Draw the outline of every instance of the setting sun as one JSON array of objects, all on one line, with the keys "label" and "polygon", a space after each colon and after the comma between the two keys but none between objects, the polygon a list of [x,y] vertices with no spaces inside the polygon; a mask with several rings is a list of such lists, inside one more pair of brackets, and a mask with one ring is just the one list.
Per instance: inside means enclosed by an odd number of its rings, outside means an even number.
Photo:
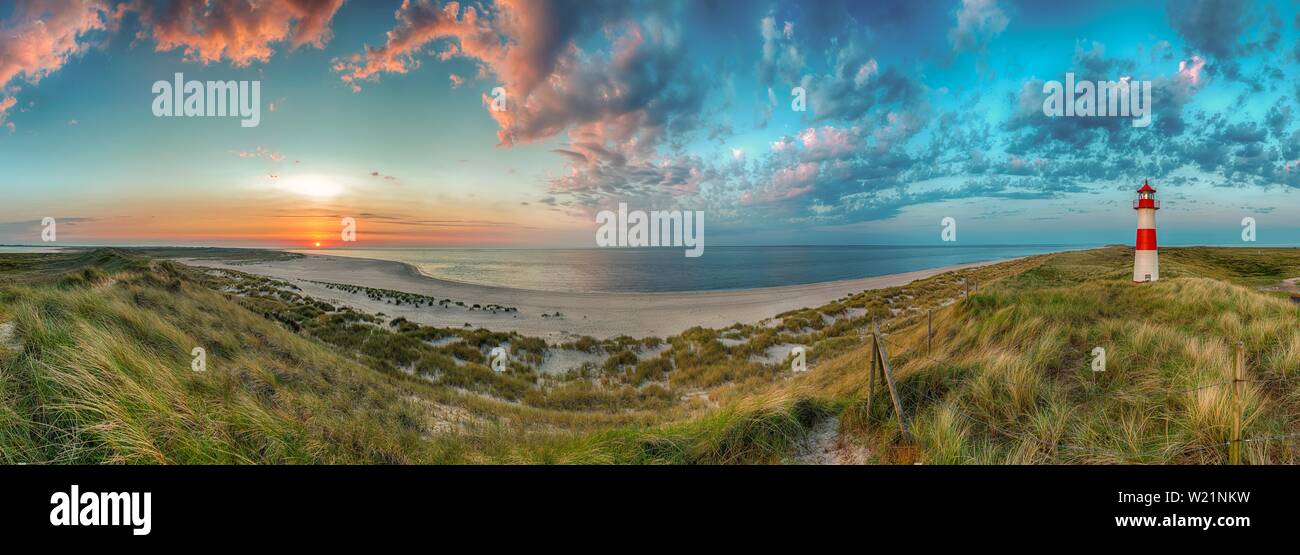
[{"label": "setting sun", "polygon": [[315,242],[314,245],[316,247],[320,247],[321,245],[321,243],[319,242]]}]

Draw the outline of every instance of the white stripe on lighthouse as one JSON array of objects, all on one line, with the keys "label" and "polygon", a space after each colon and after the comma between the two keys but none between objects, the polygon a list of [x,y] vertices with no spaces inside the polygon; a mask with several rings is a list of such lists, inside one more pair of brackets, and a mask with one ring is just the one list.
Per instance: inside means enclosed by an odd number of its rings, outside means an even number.
[{"label": "white stripe on lighthouse", "polygon": [[1156,229],[1155,220],[1155,210],[1143,208],[1138,210],[1138,222],[1137,229]]},{"label": "white stripe on lighthouse", "polygon": [[1133,280],[1136,282],[1155,281],[1159,279],[1159,273],[1158,254],[1156,250],[1137,250],[1135,253],[1135,260]]}]

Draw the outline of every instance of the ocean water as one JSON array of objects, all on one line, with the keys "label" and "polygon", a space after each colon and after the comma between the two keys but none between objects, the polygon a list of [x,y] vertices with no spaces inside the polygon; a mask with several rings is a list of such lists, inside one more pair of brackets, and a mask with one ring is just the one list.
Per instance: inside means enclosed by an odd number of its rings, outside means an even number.
[{"label": "ocean water", "polygon": [[400,261],[412,264],[428,275],[447,280],[476,284],[548,291],[587,292],[669,292],[738,289],[792,285],[868,277],[967,263],[1086,248],[1082,246],[999,246],[805,246],[783,247],[707,247],[702,257],[686,258],[680,248],[630,249],[336,249],[299,250],[294,252],[325,254]]}]

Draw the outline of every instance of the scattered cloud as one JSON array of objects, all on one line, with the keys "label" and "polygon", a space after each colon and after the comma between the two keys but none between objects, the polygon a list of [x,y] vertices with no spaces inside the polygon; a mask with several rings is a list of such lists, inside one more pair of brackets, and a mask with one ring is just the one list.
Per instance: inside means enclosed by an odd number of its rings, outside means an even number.
[{"label": "scattered cloud", "polygon": [[[1025,41],[1019,22],[1042,16],[1032,6],[988,0],[963,0],[943,9],[828,2],[811,11],[791,2],[731,9],[721,21],[713,3],[567,0],[506,0],[475,2],[403,1],[363,47],[349,46],[319,69],[359,94],[380,96],[381,80],[437,64],[460,99],[480,95],[499,148],[531,145],[555,158],[551,167],[521,169],[540,180],[542,209],[580,215],[623,200],[712,210],[717,222],[841,225],[895,215],[917,205],[975,198],[1052,199],[1076,193],[1113,192],[1138,175],[1175,182],[1190,171],[1216,186],[1300,187],[1299,87],[1291,63],[1300,45],[1275,8],[1215,0],[1173,0],[1166,5],[1168,27],[1155,25],[1150,36],[1107,44],[1084,38],[1047,51],[1004,55],[994,41]],[[32,99],[20,97],[122,23],[138,23],[137,44],[200,64],[223,63],[241,67],[270,61],[278,51],[326,47],[343,0],[203,0],[153,1],[70,0],[50,3],[20,2],[0,28],[0,124],[14,132],[11,116],[29,108]],[[1042,110],[1044,80],[1061,78],[1068,71],[1084,79],[1150,80],[1156,93],[1152,127],[1136,129],[1124,118],[1044,117]],[[242,158],[284,161],[279,151],[261,147],[231,152]],[[357,181],[399,179],[362,166],[343,171]],[[807,112],[791,111],[790,92],[796,85],[807,90]],[[492,111],[492,88],[504,88],[508,109]],[[705,20],[719,39],[689,36]],[[298,189],[323,194],[333,189],[304,182]],[[1009,208],[981,213],[986,219],[1016,213]],[[275,98],[267,110],[280,110],[285,98]],[[897,45],[904,34],[917,44]]]},{"label": "scattered cloud", "polygon": [[282,161],[285,157],[279,152],[259,146],[252,150],[238,151],[230,151],[234,154],[241,158],[249,159],[254,158],[258,158],[270,160],[276,162]]}]

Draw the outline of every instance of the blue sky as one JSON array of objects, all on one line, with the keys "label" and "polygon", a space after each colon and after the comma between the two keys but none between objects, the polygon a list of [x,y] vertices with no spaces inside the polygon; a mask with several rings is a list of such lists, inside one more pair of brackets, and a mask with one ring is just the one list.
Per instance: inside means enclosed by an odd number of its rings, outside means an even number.
[{"label": "blue sky", "polygon": [[[356,217],[362,246],[593,246],[594,212],[625,202],[634,208],[704,210],[709,244],[938,244],[943,217],[956,218],[959,244],[1132,242],[1135,217],[1128,203],[1143,179],[1150,179],[1164,205],[1157,217],[1162,244],[1240,244],[1242,217],[1256,218],[1260,245],[1300,243],[1300,122],[1300,18],[1293,3],[928,1],[886,2],[389,2],[104,1],[0,3],[0,243],[38,242],[42,217],[60,220],[60,241],[79,244],[186,244],[292,246],[337,237],[340,217]],[[151,112],[151,85],[178,72],[197,80],[258,80],[262,90],[261,125],[245,129],[233,118],[157,118]],[[1048,117],[1042,113],[1042,84],[1070,73],[1094,81],[1151,81],[1154,118],[1147,128],[1113,117]],[[491,89],[505,86],[508,110],[490,111]],[[806,93],[806,112],[791,107],[796,86]]]}]

